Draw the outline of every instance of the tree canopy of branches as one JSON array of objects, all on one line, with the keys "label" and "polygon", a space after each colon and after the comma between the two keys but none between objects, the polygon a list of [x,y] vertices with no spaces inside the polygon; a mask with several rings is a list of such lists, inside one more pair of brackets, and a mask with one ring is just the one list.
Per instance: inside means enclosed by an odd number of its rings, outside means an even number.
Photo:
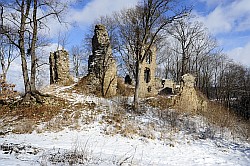
[{"label": "tree canopy of branches", "polygon": [[[17,48],[19,53],[21,57],[21,62],[25,91],[25,96],[24,100],[30,100],[32,96],[36,96],[36,99],[39,103],[39,98],[37,95],[36,84],[36,69],[37,61],[36,48],[38,47],[39,39],[39,31],[45,28],[48,28],[45,22],[48,17],[53,17],[60,22],[62,13],[66,8],[66,4],[58,0],[22,0],[11,0],[7,2],[2,0],[0,0],[0,5],[1,3],[4,11],[2,15],[3,20],[1,28],[1,34],[7,37],[11,44]],[[30,56],[30,76],[28,70],[28,61],[27,61]],[[13,36],[17,36],[17,40],[13,40]]]},{"label": "tree canopy of branches", "polygon": [[[12,45],[11,45],[10,41],[6,36],[1,33],[0,34],[0,59],[2,80],[5,82],[6,82],[7,73],[9,69],[11,64],[18,56],[19,55],[14,53],[14,51],[16,51],[16,48]],[[0,27],[3,27],[3,13],[4,9],[2,5],[0,5]],[[13,35],[12,38],[13,41],[16,41],[17,37]]]},{"label": "tree canopy of branches", "polygon": [[198,76],[199,72],[199,64],[203,63],[205,57],[217,51],[218,49],[216,42],[207,32],[206,28],[199,22],[191,20],[191,17],[186,17],[175,22],[173,26],[168,30],[169,38],[170,42],[175,43],[167,45],[168,46],[164,48],[170,55],[179,56],[173,59],[180,60],[180,64],[178,65],[179,69],[178,68],[175,77],[177,82],[179,82],[181,76],[187,73],[191,73]]},{"label": "tree canopy of branches", "polygon": [[167,29],[169,25],[178,20],[188,15],[190,11],[185,7],[181,8],[181,1],[169,0],[142,0],[136,7],[116,13],[114,17],[117,25],[115,27],[118,35],[116,36],[117,48],[122,56],[127,68],[131,71],[135,79],[135,88],[134,101],[135,109],[139,108],[138,107],[139,97],[139,85],[140,87],[139,73],[141,69],[141,65],[151,48],[156,46],[161,41],[164,36],[163,32]]},{"label": "tree canopy of branches", "polygon": [[160,64],[159,72],[163,68],[163,72],[159,76],[166,78],[173,79],[177,82],[179,82],[181,74],[190,73],[196,76],[196,87],[210,99],[212,99],[224,104],[229,108],[232,108],[244,116],[248,118],[250,117],[250,107],[249,101],[250,97],[249,80],[249,69],[241,65],[234,62],[227,57],[218,46],[216,41],[208,32],[208,31],[201,23],[193,21],[190,16],[175,22],[168,31],[169,36],[166,38],[165,45],[158,53],[158,61]]}]

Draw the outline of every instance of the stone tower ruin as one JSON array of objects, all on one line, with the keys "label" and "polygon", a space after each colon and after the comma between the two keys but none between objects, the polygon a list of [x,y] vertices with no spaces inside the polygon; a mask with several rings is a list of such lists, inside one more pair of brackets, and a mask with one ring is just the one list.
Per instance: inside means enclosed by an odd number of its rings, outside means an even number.
[{"label": "stone tower ruin", "polygon": [[63,50],[56,50],[58,51],[52,52],[51,51],[49,59],[50,67],[50,84],[54,84],[55,83],[64,85],[69,84],[72,80],[72,79],[69,72],[69,56],[67,51]]},{"label": "stone tower ruin", "polygon": [[112,54],[112,48],[111,50],[110,40],[108,36],[108,33],[104,25],[95,25],[94,35],[92,39],[92,55],[89,56],[88,65],[88,75],[90,78],[89,80],[93,86],[96,86],[98,91],[101,91],[103,96],[107,97],[116,95],[117,83],[117,69],[116,62]]},{"label": "stone tower ruin", "polygon": [[195,87],[195,77],[192,75],[188,73],[186,74],[184,74],[181,78],[181,87],[182,89],[186,87],[193,88]]},{"label": "stone tower ruin", "polygon": [[146,55],[144,60],[141,64],[141,70],[139,71],[140,79],[139,95],[140,97],[144,97],[153,96],[157,94],[157,90],[155,88],[155,78],[156,60],[156,49],[155,47],[151,47],[151,48]]},{"label": "stone tower ruin", "polygon": [[177,102],[177,107],[178,105],[181,109],[185,109],[186,111],[195,112],[198,110],[206,110],[207,108],[207,101],[199,95],[195,88],[195,77],[192,75],[188,73],[186,74],[184,74],[181,78],[181,87],[179,96]]}]

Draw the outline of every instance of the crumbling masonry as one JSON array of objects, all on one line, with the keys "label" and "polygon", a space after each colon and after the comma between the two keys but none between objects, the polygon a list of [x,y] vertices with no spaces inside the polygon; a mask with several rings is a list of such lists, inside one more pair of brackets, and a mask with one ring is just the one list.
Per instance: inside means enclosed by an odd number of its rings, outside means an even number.
[{"label": "crumbling masonry", "polygon": [[155,78],[156,60],[156,49],[155,47],[151,47],[151,48],[146,55],[144,60],[141,64],[139,73],[140,77],[139,97],[144,97],[153,96],[157,94],[157,90],[155,88]]},{"label": "crumbling masonry", "polygon": [[183,75],[181,81],[181,87],[179,99],[178,98],[177,104],[180,108],[184,109],[187,111],[191,112],[195,112],[198,110],[206,110],[207,108],[207,103],[204,99],[200,97],[195,89],[195,77],[188,73],[188,74]]},{"label": "crumbling masonry", "polygon": [[50,84],[54,84],[55,83],[65,85],[69,84],[72,80],[72,79],[69,72],[69,56],[67,52],[68,51],[62,50],[57,50],[59,51],[51,52],[50,55],[49,59],[50,67]]},{"label": "crumbling masonry", "polygon": [[117,69],[116,62],[112,54],[112,48],[111,50],[110,40],[108,36],[108,33],[104,25],[95,25],[94,35],[92,39],[92,55],[89,56],[88,67],[88,80],[89,80],[92,87],[96,87],[96,90],[103,93],[102,94],[103,96],[108,97],[116,95],[117,83]]}]

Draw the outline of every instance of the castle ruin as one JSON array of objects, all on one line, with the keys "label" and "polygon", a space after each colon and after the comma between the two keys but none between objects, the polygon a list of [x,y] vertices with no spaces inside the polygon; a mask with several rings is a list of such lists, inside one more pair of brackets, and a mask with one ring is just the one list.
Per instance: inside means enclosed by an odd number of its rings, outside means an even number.
[{"label": "castle ruin", "polygon": [[157,91],[155,87],[155,78],[156,60],[156,49],[155,47],[151,47],[151,48],[147,53],[143,62],[140,64],[141,66],[139,73],[140,84],[139,91],[139,97],[146,97],[153,96],[157,94]]},{"label": "castle ruin", "polygon": [[108,38],[108,33],[104,25],[95,25],[94,35],[92,39],[92,55],[89,56],[88,65],[88,75],[90,83],[91,84],[98,88],[95,90],[101,91],[102,95],[103,96],[108,97],[116,95],[117,83],[117,69],[116,62],[113,56],[109,37]]},{"label": "castle ruin", "polygon": [[[92,39],[92,55],[89,56],[88,65],[88,75],[84,77],[78,82],[77,86],[81,88],[84,92],[99,95],[105,97],[111,97],[117,95],[117,70],[116,61],[113,56],[109,38],[108,33],[104,25],[95,25],[94,35]],[[142,98],[147,97],[154,96],[158,94],[158,89],[160,95],[169,94],[174,94],[175,92],[176,84],[172,81],[166,79],[162,80],[155,78],[156,62],[156,47],[152,47],[146,52],[144,60],[140,63],[139,76],[140,81],[139,92],[139,97]],[[67,84],[73,80],[69,73],[69,56],[66,50],[59,50],[50,53],[49,61],[50,63],[50,85],[55,83],[64,85]],[[179,106],[183,105],[191,107],[188,110],[197,110],[206,107],[203,101],[199,100],[195,88],[195,78],[190,74],[186,74],[182,77],[182,81],[180,91],[180,96],[177,102],[178,102]],[[127,75],[124,83],[132,85],[132,79]],[[144,51],[147,49],[145,47]]]},{"label": "castle ruin", "polygon": [[72,80],[72,79],[69,72],[69,56],[67,51],[63,50],[56,50],[58,51],[52,52],[51,51],[49,59],[50,67],[50,84],[54,84],[55,83],[64,85],[69,84]]},{"label": "castle ruin", "polygon": [[177,101],[177,105],[181,108],[187,110],[191,112],[195,112],[198,110],[203,110],[207,109],[207,102],[201,97],[199,95],[195,88],[195,77],[192,75],[188,73],[186,74],[184,74],[181,79],[181,86],[179,100]]}]

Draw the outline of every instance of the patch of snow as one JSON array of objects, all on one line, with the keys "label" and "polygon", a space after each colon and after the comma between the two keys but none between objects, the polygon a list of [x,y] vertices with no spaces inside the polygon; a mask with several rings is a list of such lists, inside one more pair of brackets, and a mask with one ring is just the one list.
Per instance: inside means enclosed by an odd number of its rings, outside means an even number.
[{"label": "patch of snow", "polygon": [[109,136],[100,134],[100,128],[94,127],[87,131],[71,131],[66,129],[57,133],[48,132],[39,134],[35,133],[29,134],[11,134],[0,138],[0,142],[5,144],[9,143],[20,144],[27,144],[39,149],[43,149],[42,153],[32,154],[34,155],[26,154],[3,154],[2,149],[0,152],[0,166],[13,165],[39,165],[43,162],[49,162],[47,161],[42,161],[47,157],[45,156],[56,152],[61,153],[69,151],[73,151],[76,149],[85,149],[89,153],[90,157],[96,159],[97,165],[99,165],[97,159],[104,162],[108,165],[116,162],[117,165],[123,161],[128,164],[141,165],[219,165],[227,165],[231,166],[240,165],[248,165],[250,162],[250,154],[249,156],[250,149],[249,145],[240,145],[221,141],[217,142],[212,140],[200,140],[192,141],[178,140],[178,143],[174,143],[170,145],[163,145],[159,140],[150,140],[146,143],[140,139],[131,139],[122,137],[119,135]]},{"label": "patch of snow", "polygon": [[[65,98],[71,102],[73,107],[77,103],[95,103],[97,106],[93,109],[76,110],[80,112],[80,118],[75,121],[81,127],[78,130],[70,128],[70,124],[66,124],[61,131],[57,132],[45,131],[41,133],[34,132],[30,134],[14,134],[10,133],[0,137],[0,166],[7,166],[18,165],[22,166],[33,165],[52,165],[53,163],[57,165],[68,165],[72,164],[70,159],[75,158],[75,165],[139,165],[143,166],[150,165],[156,165],[160,166],[169,165],[184,165],[188,166],[203,165],[225,165],[229,166],[244,165],[249,165],[250,161],[250,144],[243,142],[230,140],[231,137],[230,132],[223,138],[217,133],[211,133],[211,136],[206,135],[213,126],[209,126],[205,119],[199,116],[189,117],[185,115],[177,116],[173,110],[169,110],[164,114],[158,110],[145,106],[143,114],[135,115],[128,111],[124,115],[119,109],[119,103],[125,101],[127,105],[132,102],[131,98],[122,99],[122,98],[105,99],[94,96],[89,96],[80,94],[67,92],[73,86],[61,87],[53,85],[46,90],[49,93],[59,97]],[[112,130],[115,124],[119,128],[128,126],[135,127],[140,132],[130,137],[124,137],[119,132],[106,135],[105,130]],[[70,117],[68,120],[72,120],[75,113],[73,110],[64,109],[56,118],[46,123],[56,123],[58,119],[62,124],[63,114],[68,110]],[[5,145],[21,145],[28,148],[24,150],[18,150],[14,152],[4,150]],[[41,130],[46,126],[45,122],[38,125]],[[83,121],[87,117],[91,119],[91,123],[87,123]],[[121,118],[116,121],[115,115]],[[30,153],[36,151],[33,149],[37,149],[37,153]],[[168,118],[172,118],[169,122]]]}]

